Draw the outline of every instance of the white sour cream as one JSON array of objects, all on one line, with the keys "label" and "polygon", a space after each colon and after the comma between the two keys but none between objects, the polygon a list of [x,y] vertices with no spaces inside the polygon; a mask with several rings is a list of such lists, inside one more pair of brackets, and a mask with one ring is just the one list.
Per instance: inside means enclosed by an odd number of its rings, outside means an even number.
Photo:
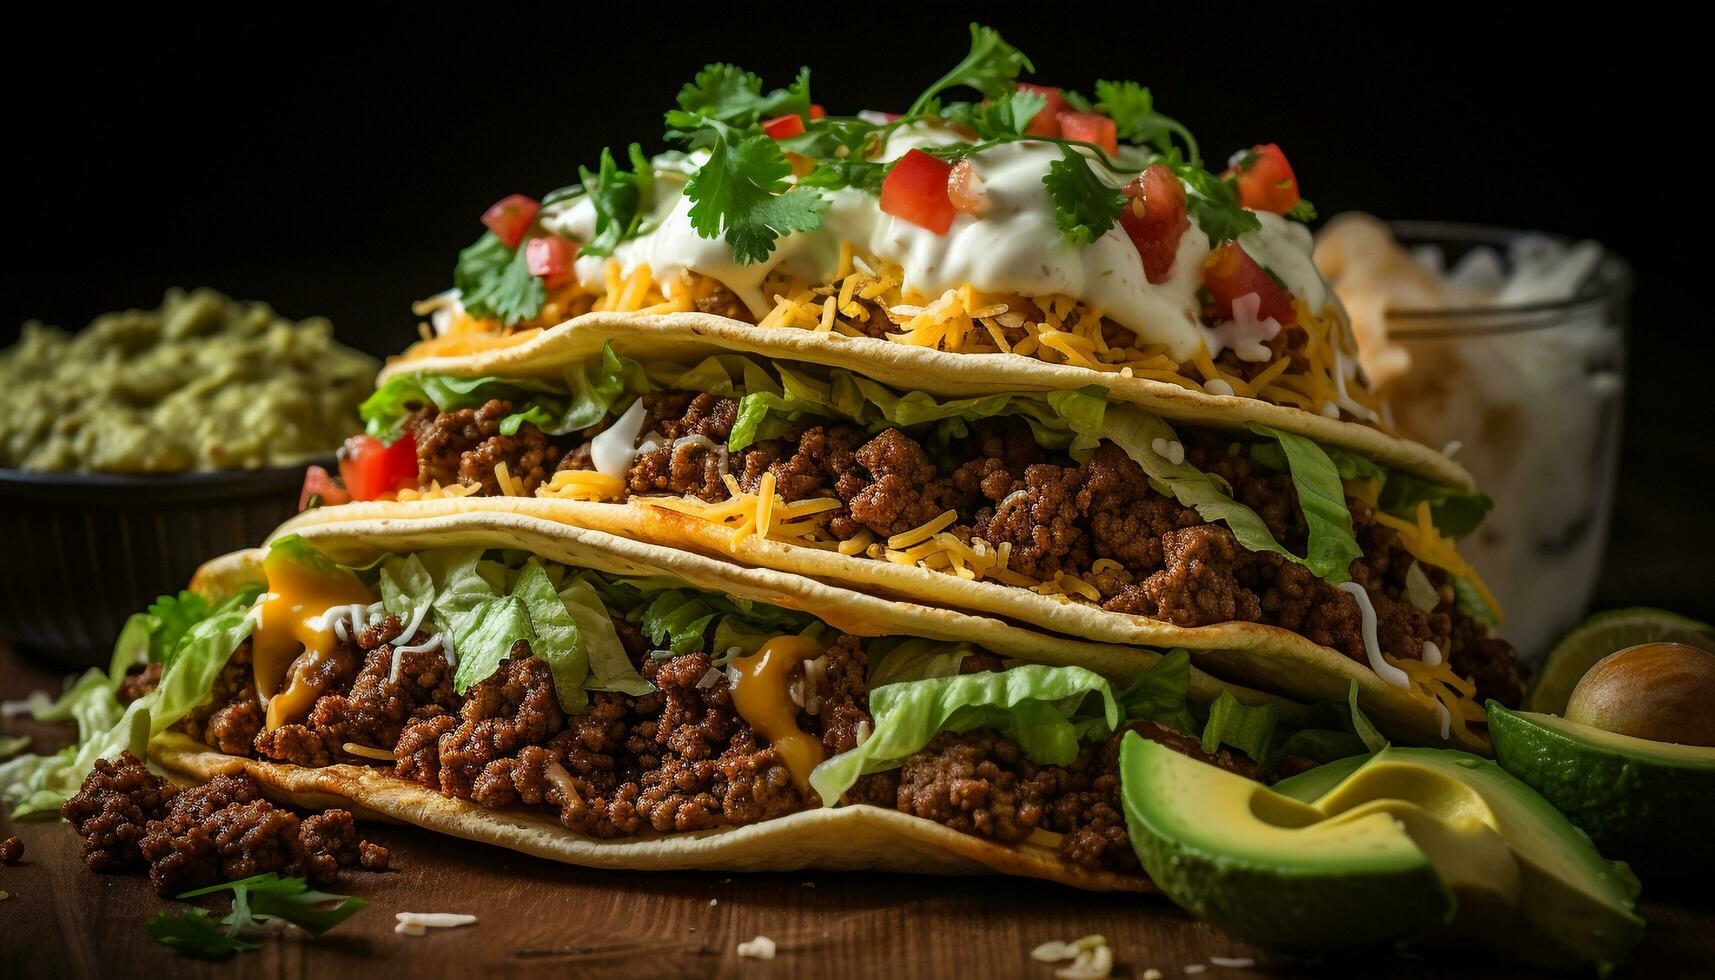
[{"label": "white sour cream", "polygon": [[637,452],[637,442],[646,414],[642,398],[637,398],[631,405],[613,424],[591,440],[591,459],[595,469],[608,476],[623,478],[631,466]]},{"label": "white sour cream", "polygon": [[[823,192],[829,203],[818,231],[782,236],[766,261],[745,266],[735,262],[725,240],[699,238],[689,221],[690,201],[683,196],[686,169],[701,163],[702,154],[657,162],[656,208],[642,236],[618,245],[613,256],[627,273],[646,263],[659,281],[689,270],[715,278],[734,291],[757,318],[775,305],[760,287],[775,268],[818,283],[830,280],[837,270],[842,240],[903,268],[905,290],[932,298],[965,283],[986,292],[1013,292],[1031,296],[1065,294],[1079,298],[1137,335],[1139,344],[1165,344],[1174,360],[1187,361],[1204,345],[1197,297],[1203,262],[1210,250],[1207,236],[1194,225],[1182,236],[1173,269],[1164,283],[1148,283],[1135,247],[1119,225],[1084,248],[1063,242],[1043,177],[1062,155],[1058,145],[1028,140],[989,148],[969,159],[986,197],[982,217],[959,213],[944,236],[880,212],[873,195],[850,189]],[[1303,226],[1272,214],[1260,214],[1261,230],[1241,237],[1240,244],[1314,310],[1326,305],[1328,294],[1311,258],[1311,235]],[[542,224],[555,233],[586,241],[594,234],[595,212],[586,195],[544,209]],[[948,130],[919,126],[894,132],[883,151],[883,159],[896,159],[914,147],[959,142],[960,136]],[[576,261],[576,274],[587,289],[601,290],[606,258],[583,256]],[[1094,173],[1114,187],[1123,186],[1133,175],[1115,174],[1096,161]]]}]

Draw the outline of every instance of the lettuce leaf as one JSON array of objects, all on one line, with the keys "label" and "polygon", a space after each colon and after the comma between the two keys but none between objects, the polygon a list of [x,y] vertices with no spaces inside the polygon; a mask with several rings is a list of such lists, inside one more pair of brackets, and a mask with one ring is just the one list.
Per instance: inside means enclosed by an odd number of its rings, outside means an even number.
[{"label": "lettuce leaf", "polygon": [[[1033,762],[1044,765],[1068,765],[1077,755],[1080,734],[1105,735],[1120,725],[1121,711],[1110,684],[1100,676],[1080,667],[1050,667],[1026,663],[1000,672],[982,672],[889,684],[871,690],[869,699],[874,731],[860,746],[820,763],[809,778],[825,805],[833,806],[862,774],[895,768],[942,731],[960,732],[991,727],[1018,745]],[[1102,712],[1081,726],[1074,721],[1088,695],[1100,694]]]},{"label": "lettuce leaf", "polygon": [[1214,753],[1224,744],[1240,750],[1262,765],[1271,762],[1270,747],[1278,722],[1278,708],[1272,704],[1249,706],[1241,702],[1229,691],[1223,691],[1211,705],[1201,737],[1201,748],[1206,753]]},{"label": "lettuce leaf", "polygon": [[1354,534],[1351,515],[1347,507],[1339,470],[1323,449],[1306,437],[1254,422],[1247,426],[1252,431],[1276,440],[1283,450],[1298,498],[1299,506],[1308,526],[1307,555],[1303,564],[1320,577],[1334,583],[1348,581],[1350,564],[1363,553]]},{"label": "lettuce leaf", "polygon": [[1181,647],[1164,654],[1161,659],[1118,695],[1126,718],[1152,720],[1185,734],[1195,734],[1198,726],[1189,708],[1188,696],[1190,684],[1190,654]]},{"label": "lettuce leaf", "polygon": [[579,713],[588,707],[589,699],[584,687],[589,675],[589,658],[580,629],[540,562],[531,560],[520,575],[512,593],[522,604],[534,634],[533,653],[549,664],[560,706],[568,713]]},{"label": "lettuce leaf", "polygon": [[654,690],[653,686],[640,675],[633,665],[614,627],[609,609],[588,581],[574,580],[560,590],[558,596],[576,627],[583,658],[588,662],[590,675],[583,685],[588,690],[615,692],[639,696]]},{"label": "lettuce leaf", "polygon": [[[127,749],[142,758],[149,736],[162,732],[209,698],[214,680],[239,644],[249,636],[255,622],[248,612],[259,591],[253,588],[233,596],[216,608],[206,610],[206,616],[184,627],[170,649],[162,655],[163,675],[154,689],[128,706],[121,706],[116,698],[117,680],[96,668],[87,672],[59,699],[37,715],[44,720],[76,720],[78,742],[50,756],[23,755],[0,766],[0,794],[10,805],[13,818],[53,814],[79,787],[97,759],[112,758]],[[123,644],[135,645],[140,627],[133,627],[129,639],[122,630]],[[116,644],[115,666],[131,655]],[[193,605],[179,606],[187,623]]]},{"label": "lettuce leaf", "polygon": [[964,659],[977,651],[971,643],[939,641],[918,637],[889,637],[871,641],[867,648],[868,670],[867,684],[870,689],[896,683],[958,675]]},{"label": "lettuce leaf", "polygon": [[397,438],[414,406],[431,405],[443,412],[478,407],[494,398],[510,402],[514,411],[500,422],[500,433],[512,436],[526,420],[552,436],[583,430],[601,421],[622,401],[653,389],[640,364],[605,347],[600,356],[564,369],[563,384],[534,380],[488,376],[464,378],[418,373],[399,374],[389,378],[359,407],[369,435],[388,441]]}]

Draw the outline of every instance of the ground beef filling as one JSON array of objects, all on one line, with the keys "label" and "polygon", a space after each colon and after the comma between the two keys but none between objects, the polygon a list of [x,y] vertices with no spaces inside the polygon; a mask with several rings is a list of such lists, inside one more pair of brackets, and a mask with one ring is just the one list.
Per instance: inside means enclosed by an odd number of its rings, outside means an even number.
[{"label": "ground beef filling", "polygon": [[[807,424],[791,435],[728,453],[724,448],[736,417],[737,401],[705,393],[645,394],[645,431],[660,448],[638,454],[626,477],[628,493],[686,495],[717,502],[729,496],[722,474],[730,473],[750,492],[771,472],[784,499],[835,498],[843,505],[818,517],[831,536],[842,541],[867,532],[880,539],[918,527],[950,509],[959,515],[950,533],[1010,548],[1009,569],[1041,581],[1070,573],[1097,587],[1104,609],[1156,617],[1187,628],[1241,620],[1283,627],[1359,661],[1367,661],[1359,603],[1296,563],[1241,547],[1230,531],[1152,489],[1142,469],[1116,446],[1104,443],[1083,465],[1039,447],[1024,422],[1004,417],[975,423],[968,436],[935,453],[898,429],[872,434],[843,424]],[[1378,641],[1385,654],[1402,659],[1421,659],[1425,642],[1434,642],[1458,673],[1476,678],[1478,698],[1515,703],[1523,688],[1514,650],[1455,608],[1446,573],[1423,566],[1443,600],[1426,613],[1405,600],[1405,578],[1414,558],[1365,503],[1347,499],[1363,554],[1350,570],[1376,607]],[[1257,512],[1280,543],[1302,554],[1308,534],[1290,477],[1232,452],[1229,437],[1188,429],[1186,459],[1230,484],[1235,498]],[[506,402],[491,402],[480,410],[421,416],[418,439],[422,483],[460,481],[489,487],[496,443],[435,437],[440,430],[468,428],[472,416],[498,420],[511,410]],[[557,459],[560,468],[589,468],[588,431],[556,447],[526,422],[511,441],[510,471],[532,487],[544,477],[543,460]]]},{"label": "ground beef filling", "polygon": [[[316,701],[304,722],[256,733],[229,751],[310,766],[337,762],[376,765],[376,760],[342,751],[350,741],[392,750],[394,775],[487,808],[545,807],[567,828],[600,839],[754,824],[821,804],[798,789],[777,752],[736,713],[725,673],[704,651],[660,658],[633,624],[618,618],[613,623],[635,666],[657,689],[643,696],[593,692],[589,708],[569,716],[559,707],[549,667],[520,642],[494,674],[458,697],[447,688],[442,668],[406,656],[396,679],[388,671],[398,620],[387,616],[342,646],[365,666],[343,677]],[[1120,814],[1114,763],[1118,740],[1090,747],[1070,766],[1034,766],[1006,739],[979,731],[940,737],[898,771],[863,778],[848,799],[897,809],[1002,843],[1017,843],[1039,829],[1058,835],[1061,854],[1081,867],[1137,871]],[[86,834],[90,867],[125,868],[146,863],[138,843],[172,807],[171,790],[138,765],[100,771],[67,815]],[[801,663],[791,675],[800,729],[820,739],[827,756],[854,749],[870,730],[864,647],[856,636],[836,635],[810,671]],[[296,829],[301,855],[283,838],[252,863],[289,862],[317,873],[364,859],[364,846],[345,822],[307,818]],[[183,727],[237,744],[237,733],[214,720],[244,713],[255,693],[240,680],[249,675],[248,649],[229,663],[218,686],[227,702],[208,705]],[[1255,775],[1254,767],[1229,753],[1202,757],[1196,743],[1157,725],[1139,724],[1138,731],[1219,765]],[[977,652],[961,665],[967,672],[1002,669],[999,657]],[[176,863],[208,866],[201,851]]]},{"label": "ground beef filling", "polygon": [[388,849],[358,840],[352,814],[342,809],[304,817],[264,800],[259,786],[247,774],[223,775],[201,785],[178,791],[128,752],[115,761],[98,760],[79,792],[65,803],[60,812],[82,838],[82,859],[89,870],[107,872],[147,871],[155,891],[166,898],[194,889],[269,872],[305,877],[317,884],[334,883],[341,868],[387,869]]}]

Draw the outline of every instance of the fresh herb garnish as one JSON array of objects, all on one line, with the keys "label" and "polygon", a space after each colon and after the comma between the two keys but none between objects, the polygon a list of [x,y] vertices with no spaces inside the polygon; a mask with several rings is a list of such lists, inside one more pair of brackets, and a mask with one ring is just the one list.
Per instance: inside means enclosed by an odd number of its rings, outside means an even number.
[{"label": "fresh herb garnish", "polygon": [[[747,129],[762,119],[790,114],[808,117],[810,103],[809,68],[801,68],[797,79],[786,88],[764,93],[760,77],[732,65],[716,63],[706,66],[693,81],[682,88],[677,97],[677,104],[682,112],[714,120],[739,129]],[[678,126],[669,119],[669,126]]]},{"label": "fresh herb garnish", "polygon": [[222,958],[236,952],[260,949],[260,945],[242,937],[254,934],[271,920],[280,919],[320,936],[368,905],[362,898],[332,894],[309,888],[304,879],[269,873],[179,894],[178,899],[185,900],[228,890],[234,892],[231,912],[217,920],[206,908],[194,907],[178,915],[162,911],[144,925],[153,939],[184,954],[209,959]]},{"label": "fresh herb garnish", "polygon": [[1103,80],[1096,83],[1095,90],[1098,101],[1092,108],[1114,119],[1119,137],[1128,142],[1152,146],[1164,153],[1172,149],[1171,138],[1177,136],[1185,145],[1185,157],[1192,166],[1201,163],[1198,144],[1187,128],[1175,120],[1155,111],[1150,90],[1134,81],[1113,81]]},{"label": "fresh herb garnish", "polygon": [[522,248],[511,249],[490,231],[460,252],[454,272],[454,283],[466,312],[479,319],[497,319],[507,326],[532,318],[539,312],[547,296],[542,280],[530,274]]},{"label": "fresh herb garnish", "polygon": [[1112,228],[1123,211],[1126,199],[1122,193],[1096,176],[1085,157],[1070,146],[1062,145],[1062,159],[1052,162],[1042,180],[1047,187],[1055,208],[1056,220],[1064,238],[1074,245],[1089,245]]},{"label": "fresh herb garnish", "polygon": [[1205,171],[1198,165],[1185,161],[1175,147],[1166,152],[1161,159],[1187,187],[1187,212],[1208,237],[1212,246],[1260,229],[1260,222],[1254,213],[1245,210],[1239,202],[1235,185],[1232,181]]},{"label": "fresh herb garnish", "polygon": [[970,26],[971,45],[966,57],[917,97],[904,119],[909,121],[936,114],[939,93],[955,87],[968,87],[976,90],[987,99],[998,99],[1014,92],[1019,73],[1024,70],[1035,71],[1029,58],[1002,38],[998,31],[972,22]]},{"label": "fresh herb garnish", "polygon": [[687,183],[684,194],[694,203],[688,214],[693,228],[703,238],[724,237],[740,265],[766,260],[780,235],[817,229],[828,201],[813,187],[790,185],[784,178],[793,172],[778,143],[764,133],[743,131],[710,117],[702,117],[686,111],[669,112],[667,120],[675,136],[686,140],[692,149],[708,149],[711,158]]},{"label": "fresh herb garnish", "polygon": [[967,103],[954,103],[943,109],[942,116],[946,121],[971,127],[982,139],[1003,139],[1022,136],[1032,120],[1047,104],[1046,97],[1036,92],[1017,90],[1006,96],[979,104]]},{"label": "fresh herb garnish", "polygon": [[610,148],[603,148],[596,174],[580,167],[580,175],[596,214],[595,235],[582,248],[583,255],[608,256],[622,242],[636,235],[653,193],[654,169],[637,143],[631,143],[627,154],[633,167],[631,171],[622,170],[617,166]]}]

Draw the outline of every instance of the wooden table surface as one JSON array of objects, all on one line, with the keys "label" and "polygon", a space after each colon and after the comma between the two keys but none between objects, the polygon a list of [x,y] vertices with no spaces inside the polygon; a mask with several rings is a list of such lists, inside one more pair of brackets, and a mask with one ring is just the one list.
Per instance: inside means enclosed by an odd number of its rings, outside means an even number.
[{"label": "wooden table surface", "polygon": [[[142,876],[97,875],[82,869],[73,832],[59,821],[0,821],[0,837],[16,832],[27,844],[22,866],[0,868],[0,977],[312,976],[316,980],[377,976],[600,977],[1014,977],[1052,978],[1052,969],[1029,960],[1028,951],[1041,942],[1101,933],[1116,953],[1115,977],[1138,977],[1152,967],[1168,978],[1185,977],[1187,965],[1208,964],[1199,980],[1270,975],[1415,978],[1515,976],[1520,972],[1484,956],[1441,951],[1316,961],[1284,959],[1248,948],[1189,918],[1163,897],[1095,894],[1028,880],[822,873],[762,874],[604,872],[575,868],[401,826],[364,824],[364,835],[391,848],[398,870],[386,873],[349,872],[340,890],[363,896],[370,905],[320,940],[270,936],[262,949],[213,964],[180,956],[148,939],[142,924],[160,910],[184,907],[155,897]],[[1686,895],[1646,898],[1647,939],[1621,976],[1648,978],[1707,976],[1715,969],[1715,900]],[[58,677],[0,647],[0,698],[17,698],[34,688],[58,689]],[[412,938],[392,932],[397,911],[464,912],[479,916],[477,925]],[[57,748],[68,736],[62,728],[15,719],[0,722],[0,731],[31,733],[41,749]],[[738,958],[735,946],[760,934],[779,944],[773,961]],[[1251,968],[1213,966],[1211,957],[1256,959]]]}]

